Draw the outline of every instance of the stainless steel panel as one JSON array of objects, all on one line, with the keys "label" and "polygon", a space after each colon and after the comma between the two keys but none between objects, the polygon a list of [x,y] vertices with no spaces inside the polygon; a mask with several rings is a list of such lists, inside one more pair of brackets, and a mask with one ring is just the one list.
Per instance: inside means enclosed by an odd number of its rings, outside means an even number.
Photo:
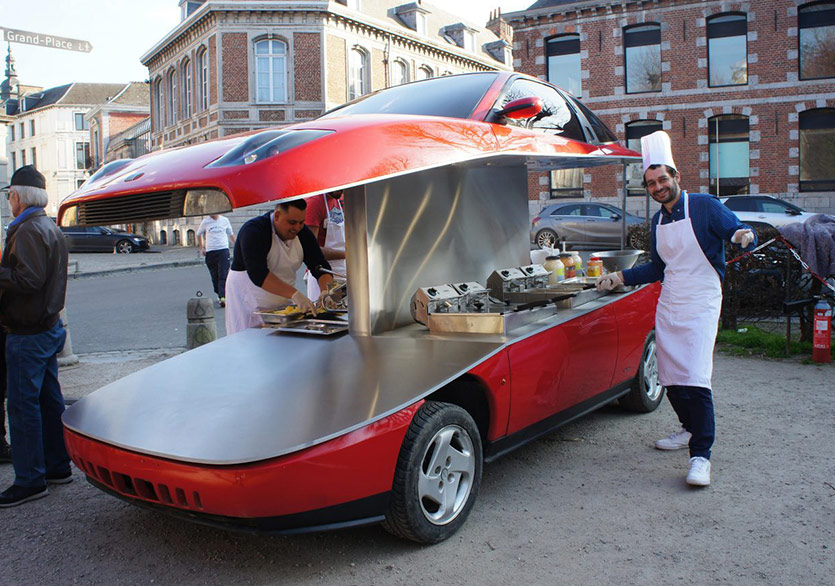
[{"label": "stainless steel panel", "polygon": [[553,306],[545,306],[517,312],[511,311],[504,313],[477,313],[433,314],[428,317],[428,326],[431,333],[446,333],[453,332],[462,333],[493,334],[510,335],[518,328],[532,324],[553,316],[557,313],[557,308]]},{"label": "stainless steel panel", "polygon": [[370,335],[369,285],[367,243],[365,186],[357,186],[345,191],[343,209],[345,220],[346,254],[346,266],[349,283],[347,299],[349,310],[349,330],[356,335]]},{"label": "stainless steel panel", "polygon": [[[527,199],[527,170],[520,159],[517,164],[499,167],[481,165],[472,167],[462,165],[439,168],[367,185],[365,198],[370,333],[377,334],[412,323],[409,307],[411,297],[417,288],[436,284],[469,281],[483,282],[496,267],[519,266],[529,263],[529,223]],[[350,289],[355,280],[349,263]],[[359,228],[361,224],[352,222],[348,228]],[[352,295],[350,308],[354,310]]]},{"label": "stainless steel panel", "polygon": [[86,436],[130,450],[182,461],[218,465],[260,461],[318,444],[402,409],[470,369],[502,346],[502,341],[483,341],[476,339],[442,339],[427,335],[417,339],[405,337],[384,338],[347,335],[335,338],[289,336],[270,329],[248,329],[156,364],[106,386],[69,407],[63,418],[67,427]]}]

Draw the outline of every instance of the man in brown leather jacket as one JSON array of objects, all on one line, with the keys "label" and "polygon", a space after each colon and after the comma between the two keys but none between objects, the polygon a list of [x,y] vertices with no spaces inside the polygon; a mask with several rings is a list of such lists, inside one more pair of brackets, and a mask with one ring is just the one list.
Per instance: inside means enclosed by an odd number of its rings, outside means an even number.
[{"label": "man in brown leather jacket", "polygon": [[69,458],[64,443],[61,416],[65,408],[58,378],[57,356],[63,347],[67,335],[58,314],[63,307],[66,294],[68,250],[63,234],[45,213],[44,208],[48,200],[44,176],[29,164],[15,171],[7,192],[10,207],[15,219],[10,223],[0,265],[0,324],[6,333],[6,371],[8,387],[8,410],[13,464],[15,472],[15,483],[0,494],[0,508],[13,506],[46,496],[48,484],[66,483],[72,480]]}]

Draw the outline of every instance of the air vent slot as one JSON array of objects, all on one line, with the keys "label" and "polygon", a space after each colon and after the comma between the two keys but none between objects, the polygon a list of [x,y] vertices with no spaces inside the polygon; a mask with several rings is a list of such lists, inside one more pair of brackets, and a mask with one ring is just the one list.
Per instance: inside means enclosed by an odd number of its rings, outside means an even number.
[{"label": "air vent slot", "polygon": [[126,195],[95,201],[82,202],[78,206],[78,224],[90,226],[108,225],[182,217],[186,192],[182,190],[165,192]]}]

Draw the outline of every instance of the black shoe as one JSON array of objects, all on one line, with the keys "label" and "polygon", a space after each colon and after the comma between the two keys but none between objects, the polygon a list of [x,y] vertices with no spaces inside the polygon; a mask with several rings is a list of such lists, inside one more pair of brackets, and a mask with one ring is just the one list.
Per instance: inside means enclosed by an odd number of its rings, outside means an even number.
[{"label": "black shoe", "polygon": [[42,498],[48,495],[48,491],[46,486],[36,487],[25,487],[16,485],[12,485],[0,494],[0,508],[6,508],[16,506],[26,502]]},{"label": "black shoe", "polygon": [[0,446],[0,463],[11,463],[12,459],[11,450],[8,444],[3,444],[5,445]]},{"label": "black shoe", "polygon": [[72,472],[71,471],[64,474],[52,475],[46,475],[46,484],[67,484],[72,482],[73,480]]}]

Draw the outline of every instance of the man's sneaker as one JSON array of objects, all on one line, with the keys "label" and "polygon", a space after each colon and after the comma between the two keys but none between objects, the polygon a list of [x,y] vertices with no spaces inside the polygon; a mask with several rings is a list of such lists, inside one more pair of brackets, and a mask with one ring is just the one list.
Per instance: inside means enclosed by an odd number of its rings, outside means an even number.
[{"label": "man's sneaker", "polygon": [[690,460],[690,468],[686,480],[687,484],[694,486],[709,486],[711,481],[710,476],[711,464],[709,460],[703,457],[692,457]]},{"label": "man's sneaker", "polygon": [[25,487],[16,485],[12,485],[0,494],[0,508],[6,508],[16,506],[26,502],[42,498],[48,495],[48,491],[46,486],[36,487]]},{"label": "man's sneaker", "polygon": [[219,303],[220,307],[225,307],[226,305],[226,301],[225,297],[220,297],[219,299]]},{"label": "man's sneaker", "polygon": [[46,484],[67,484],[72,482],[73,480],[72,472],[71,471],[64,474],[56,475],[46,475]]},{"label": "man's sneaker", "polygon": [[654,446],[658,449],[663,450],[669,450],[669,451],[682,449],[688,447],[691,436],[691,433],[682,428],[665,438],[656,441]]},{"label": "man's sneaker", "polygon": [[0,463],[12,463],[12,457],[11,450],[9,445],[4,443],[3,445],[0,445]]}]

